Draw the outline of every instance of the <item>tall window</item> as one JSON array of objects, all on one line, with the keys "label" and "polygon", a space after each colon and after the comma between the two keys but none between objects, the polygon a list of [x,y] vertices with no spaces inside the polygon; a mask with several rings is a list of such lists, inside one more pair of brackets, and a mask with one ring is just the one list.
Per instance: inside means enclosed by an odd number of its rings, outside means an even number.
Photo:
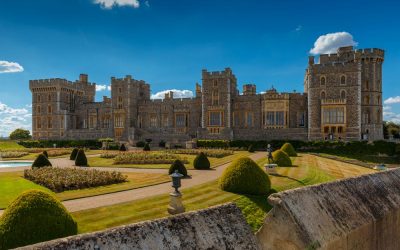
[{"label": "tall window", "polygon": [[341,85],[345,85],[346,83],[346,76],[341,76],[340,83]]},{"label": "tall window", "polygon": [[48,96],[48,100],[50,103],[51,99],[51,94],[49,94]]},{"label": "tall window", "polygon": [[176,128],[177,127],[186,127],[186,115],[184,114],[176,114],[175,119]]},{"label": "tall window", "polygon": [[123,99],[120,95],[118,98],[118,102],[117,105],[118,109],[122,109],[123,107]]},{"label": "tall window", "polygon": [[116,114],[118,115],[115,115],[115,127],[118,128],[122,128],[124,127],[124,123],[121,115],[120,114]]},{"label": "tall window", "polygon": [[252,112],[248,112],[247,114],[246,121],[246,125],[249,127],[253,127],[253,114]]},{"label": "tall window", "polygon": [[276,125],[283,126],[284,124],[284,113],[283,111],[279,111],[277,112],[276,113]]},{"label": "tall window", "polygon": [[221,126],[222,124],[222,117],[221,112],[210,112],[209,115],[209,125],[212,126]]},{"label": "tall window", "polygon": [[368,104],[366,105],[370,104],[370,97],[369,96],[365,96],[364,99],[364,104]]},{"label": "tall window", "polygon": [[267,112],[266,121],[266,125],[274,125],[275,123],[275,112]]},{"label": "tall window", "polygon": [[51,114],[52,112],[52,106],[50,104],[48,107],[48,114]]},{"label": "tall window", "polygon": [[37,96],[37,102],[41,102],[41,95],[39,93]]},{"label": "tall window", "polygon": [[41,112],[41,106],[37,106],[37,113],[40,114]]},{"label": "tall window", "polygon": [[326,124],[343,124],[344,122],[344,107],[340,107],[336,108],[324,108],[323,111],[323,123]]},{"label": "tall window", "polygon": [[157,116],[156,115],[152,115],[150,118],[150,127],[156,128],[157,126]]},{"label": "tall window", "polygon": [[370,112],[369,111],[365,111],[364,114],[364,118],[363,116],[364,120],[363,118],[365,124],[369,124],[370,122]]},{"label": "tall window", "polygon": [[64,116],[62,116],[61,119],[60,124],[60,128],[63,129],[64,129]]},{"label": "tall window", "polygon": [[41,117],[37,117],[36,123],[36,127],[37,129],[41,129],[42,125],[41,127]]},{"label": "tall window", "polygon": [[325,85],[326,84],[326,80],[325,76],[322,76],[320,79],[320,85]]},{"label": "tall window", "polygon": [[322,91],[321,94],[321,99],[325,99],[326,97],[325,91]]},{"label": "tall window", "polygon": [[345,90],[342,90],[341,93],[340,97],[341,95],[341,99],[345,99],[346,98],[346,94]]},{"label": "tall window", "polygon": [[212,92],[212,105],[219,105],[219,95],[218,90],[217,92],[216,90]]},{"label": "tall window", "polygon": [[237,111],[233,113],[233,126],[240,126],[240,112]]},{"label": "tall window", "polygon": [[52,119],[53,118],[49,117],[47,119],[47,128],[50,129],[52,128]]},{"label": "tall window", "polygon": [[300,127],[304,127],[305,125],[305,114],[303,113],[302,112],[300,116],[299,125]]},{"label": "tall window", "polygon": [[366,90],[369,90],[369,82],[367,79],[365,85]]}]

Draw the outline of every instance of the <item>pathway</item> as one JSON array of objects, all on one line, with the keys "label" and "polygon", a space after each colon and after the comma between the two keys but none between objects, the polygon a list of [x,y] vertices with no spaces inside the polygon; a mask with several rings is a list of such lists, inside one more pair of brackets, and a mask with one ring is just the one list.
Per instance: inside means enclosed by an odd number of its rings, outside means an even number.
[{"label": "pathway", "polygon": [[[168,193],[172,191],[171,182],[130,190],[96,196],[65,201],[63,203],[67,209],[71,212],[106,206],[132,201],[156,195]],[[219,178],[225,169],[229,166],[230,162],[208,171],[192,170],[188,170],[189,175],[192,177],[187,179],[182,179],[182,187],[187,188],[202,184]],[[128,169],[124,168],[123,171],[138,172],[151,172],[155,173],[159,171],[166,172],[166,169]],[[265,152],[257,152],[249,157],[255,161],[265,157]],[[51,161],[53,162],[55,167],[57,163],[61,166],[68,166],[60,164],[67,164],[68,160],[55,159]],[[118,170],[118,168],[112,168],[112,170]],[[4,212],[0,209],[0,215]],[[106,168],[100,168],[104,170]]]}]

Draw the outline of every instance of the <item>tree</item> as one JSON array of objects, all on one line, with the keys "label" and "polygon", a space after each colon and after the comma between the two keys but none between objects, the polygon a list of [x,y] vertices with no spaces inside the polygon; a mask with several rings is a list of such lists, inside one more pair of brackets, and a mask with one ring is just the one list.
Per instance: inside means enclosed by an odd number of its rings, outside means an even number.
[{"label": "tree", "polygon": [[9,135],[9,138],[12,140],[24,140],[31,139],[30,131],[29,130],[21,129],[23,128],[19,128],[15,130]]}]

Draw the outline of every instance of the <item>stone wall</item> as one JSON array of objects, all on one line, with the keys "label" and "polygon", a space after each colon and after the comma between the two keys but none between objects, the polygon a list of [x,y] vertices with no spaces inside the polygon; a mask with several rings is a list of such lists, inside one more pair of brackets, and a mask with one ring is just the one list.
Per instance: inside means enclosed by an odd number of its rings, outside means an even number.
[{"label": "stone wall", "polygon": [[260,249],[256,238],[241,213],[240,209],[233,204],[224,205],[157,220],[124,226],[100,232],[79,235],[38,244],[21,248],[19,249],[51,249],[55,250],[84,249],[98,249],[102,250],[111,249],[202,249]]},{"label": "stone wall", "polygon": [[268,200],[273,206],[257,236],[264,249],[351,249],[355,250],[378,249],[400,249],[399,237],[400,233],[400,169],[387,171],[303,188],[291,190],[271,195]]}]

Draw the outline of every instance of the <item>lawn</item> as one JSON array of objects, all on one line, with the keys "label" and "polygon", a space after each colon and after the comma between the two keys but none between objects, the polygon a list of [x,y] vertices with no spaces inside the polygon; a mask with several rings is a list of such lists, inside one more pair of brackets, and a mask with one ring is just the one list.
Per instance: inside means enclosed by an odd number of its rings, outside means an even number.
[{"label": "lawn", "polygon": [[19,195],[26,190],[35,189],[45,190],[56,195],[61,200],[67,200],[86,197],[115,192],[133,189],[141,187],[153,185],[170,181],[170,177],[166,174],[130,173],[123,173],[128,176],[128,182],[123,183],[78,190],[67,191],[59,193],[54,193],[48,189],[23,178],[23,172],[10,172],[8,173],[0,173],[0,209],[4,209]]},{"label": "lawn", "polygon": [[[90,167],[105,167],[128,168],[138,168],[161,169],[168,169],[171,164],[123,164],[113,165],[114,159],[109,159],[98,157],[89,157],[88,159]],[[234,160],[241,157],[250,155],[250,153],[246,151],[235,151],[234,155],[230,155],[222,158],[217,158],[209,157],[210,163],[213,168],[226,163]],[[196,155],[178,154],[181,158],[185,158],[190,162],[184,165],[188,169],[194,169],[193,165],[193,161]]]},{"label": "lawn", "polygon": [[[141,221],[159,218],[169,216],[166,210],[169,200],[169,195],[165,194],[116,205],[86,210],[73,213],[78,222],[80,233],[89,232]],[[376,172],[374,170],[310,155],[305,154],[301,154],[293,159],[295,167],[281,167],[277,168],[278,176],[270,176],[273,189],[280,191],[339,179],[364,174]],[[207,183],[190,188],[182,190],[183,196],[183,202],[187,211],[201,209],[228,202],[234,202],[239,206],[251,227],[255,231],[261,226],[267,213],[271,208],[267,201],[267,196],[249,196],[234,194],[220,190],[215,180]],[[266,160],[257,161],[261,166]]]},{"label": "lawn", "polygon": [[0,141],[0,150],[4,150],[19,149],[23,149],[26,148],[22,146],[17,143],[18,142],[12,141]]}]

